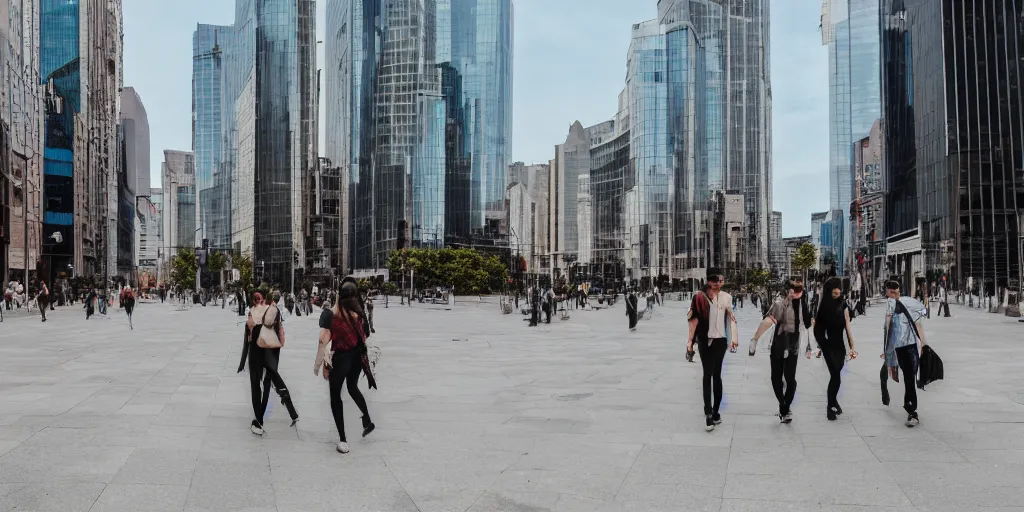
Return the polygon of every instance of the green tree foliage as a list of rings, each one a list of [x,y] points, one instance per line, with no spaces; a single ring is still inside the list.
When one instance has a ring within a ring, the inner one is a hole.
[[[508,268],[497,256],[485,257],[477,251],[467,248],[446,248],[442,249],[407,249],[393,252],[386,265],[394,279],[413,270],[416,288],[440,286],[445,287],[454,286],[456,294],[468,294],[491,293],[502,289],[508,277]]]
[[[815,247],[809,243],[805,243],[799,247],[793,258],[792,264],[794,269],[802,274],[815,265],[817,261],[817,253]]]
[[[244,290],[248,290],[252,289],[253,283],[253,264],[251,258],[239,255],[234,255],[232,258],[232,269],[238,269],[240,274],[240,280],[232,284],[240,287]]]
[[[195,251],[191,248],[181,248],[171,261],[171,279],[172,283],[186,290],[194,289],[197,266]]]

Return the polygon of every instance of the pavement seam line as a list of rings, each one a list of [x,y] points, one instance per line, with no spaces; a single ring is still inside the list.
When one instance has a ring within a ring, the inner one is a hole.
[[[623,487],[631,472],[639,458],[642,454],[646,447],[646,443],[642,444],[642,445],[630,467],[612,498],[611,502],[614,502]]]
[[[387,462],[385,456],[377,455],[380,459],[394,479],[397,482],[418,512],[422,512],[415,500],[404,486],[404,485],[394,472]]]

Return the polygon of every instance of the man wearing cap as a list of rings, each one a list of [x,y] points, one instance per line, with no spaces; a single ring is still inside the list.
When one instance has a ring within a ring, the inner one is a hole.
[[[703,379],[702,384],[706,430],[710,432],[722,421],[719,412],[723,394],[722,368],[731,330],[732,346],[734,351],[738,344],[738,334],[731,295],[721,290],[723,275],[719,269],[713,268],[707,272],[707,286],[693,297],[688,315],[689,330],[686,359],[693,363],[694,343],[700,353],[703,370]]]

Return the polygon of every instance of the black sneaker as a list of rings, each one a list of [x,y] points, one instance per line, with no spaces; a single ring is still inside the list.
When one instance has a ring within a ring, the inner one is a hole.
[[[908,418],[905,423],[905,427],[911,428],[915,427],[920,424],[919,418],[917,412],[908,414]]]
[[[719,413],[714,413],[712,416],[712,420],[716,426],[722,423],[722,421],[721,417]]]
[[[715,428],[716,424],[714,420],[712,415],[709,414],[705,416],[706,420],[706,429],[704,429],[708,432],[712,432]]]
[[[837,413],[835,408],[831,407],[827,409],[827,419],[830,421],[836,421],[837,419]]]
[[[837,416],[841,416],[843,414],[843,410],[838,404],[833,407],[834,408],[837,415]]]

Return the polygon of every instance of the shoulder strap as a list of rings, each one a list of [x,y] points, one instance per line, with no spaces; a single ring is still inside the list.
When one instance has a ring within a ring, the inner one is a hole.
[[[921,338],[917,326],[909,312],[909,310],[897,298],[896,301],[895,313],[902,313],[908,321],[909,324],[918,340],[922,339]]]

